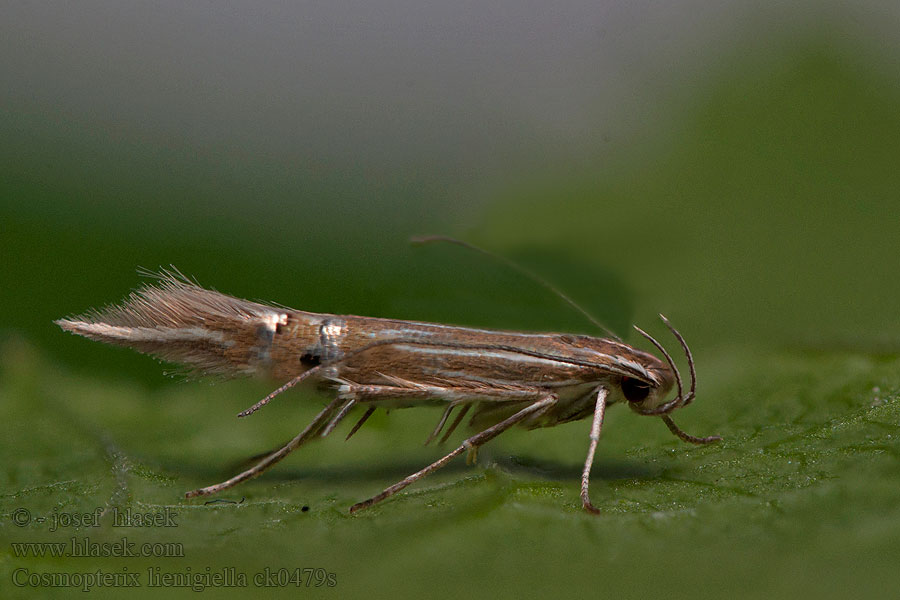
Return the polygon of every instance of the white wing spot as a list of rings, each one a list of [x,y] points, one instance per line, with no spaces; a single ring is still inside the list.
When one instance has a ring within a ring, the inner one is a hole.
[[[340,323],[330,322],[322,327],[322,334],[329,337],[338,337],[342,335],[345,329],[344,325]]]

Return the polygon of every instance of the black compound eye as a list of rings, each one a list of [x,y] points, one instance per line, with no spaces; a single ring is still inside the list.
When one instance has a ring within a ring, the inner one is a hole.
[[[621,388],[626,400],[632,403],[643,401],[650,394],[650,385],[642,381],[629,377],[623,377],[621,383]]]

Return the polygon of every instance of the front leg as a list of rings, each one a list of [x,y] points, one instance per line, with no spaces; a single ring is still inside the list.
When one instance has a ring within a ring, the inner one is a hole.
[[[608,390],[601,386],[597,391],[597,397],[591,430],[589,448],[582,475],[581,484],[581,497],[584,510],[597,515],[601,512],[590,503],[589,492],[589,485],[590,473],[604,418]]]

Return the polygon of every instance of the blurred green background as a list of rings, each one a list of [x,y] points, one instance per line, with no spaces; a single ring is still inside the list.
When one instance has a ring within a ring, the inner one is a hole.
[[[252,575],[265,570],[319,568],[336,575],[336,587],[303,587],[301,593],[325,597],[585,597],[886,598],[900,595],[900,139],[900,10],[888,3],[671,3],[664,6],[627,3],[482,4],[362,3],[340,7],[87,3],[76,5],[13,5],[0,25],[0,274],[0,518],[0,589],[13,597],[70,592],[12,584],[17,568],[31,572],[133,572],[214,573],[230,568]],[[230,477],[241,460],[294,436],[326,397],[296,389],[246,421],[233,416],[272,389],[271,381],[182,382],[146,357],[62,334],[51,320],[120,299],[142,282],[135,268],[173,265],[219,291],[305,309],[518,329],[601,333],[539,286],[480,256],[455,247],[409,247],[410,235],[452,234],[518,260],[546,276],[635,344],[631,322],[669,340],[654,315],[663,311],[689,339],[699,368],[699,400],[675,419],[692,434],[725,436],[716,447],[687,448],[655,421],[611,410],[594,470],[595,518],[580,511],[578,481],[590,424],[505,434],[484,448],[474,468],[460,460],[380,506],[350,518],[346,508],[435,459],[439,450],[421,445],[439,415],[430,409],[379,414],[348,444],[338,435],[302,450],[265,475],[222,496],[239,504],[182,501],[182,492]],[[182,543],[183,558],[42,558],[17,556],[13,543],[72,540]],[[16,526],[13,516],[93,511],[97,508],[178,513],[175,528],[114,528],[107,513],[100,527],[51,532],[45,522]],[[291,586],[260,590],[268,595],[299,593]],[[141,598],[161,590],[144,587],[127,592]],[[247,590],[208,588],[214,597]],[[118,596],[124,591],[108,588],[90,594]]]

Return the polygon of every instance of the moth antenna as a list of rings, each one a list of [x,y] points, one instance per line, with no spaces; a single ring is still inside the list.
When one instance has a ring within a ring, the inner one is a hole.
[[[621,341],[620,337],[572,299],[551,283],[533,271],[508,258],[461,240],[447,236],[433,235],[435,236],[414,236],[409,241],[415,245],[422,245],[437,242],[445,242],[457,245],[478,252],[504,264],[540,285],[563,300],[572,308],[581,314],[597,327],[605,332],[617,341]]]
[[[636,325],[633,328],[650,341],[664,356],[669,365],[672,369],[675,375],[678,392],[677,397],[671,401],[655,409],[644,413],[645,414],[653,414],[666,413],[672,410],[682,402],[683,394],[683,386],[681,377],[678,369],[672,358],[663,346],[649,334]]]
[[[686,398],[684,398],[682,406],[685,406],[694,400],[695,395],[696,383],[696,375],[694,361],[690,350],[686,342],[680,333],[674,327],[664,315],[660,314],[660,318],[678,340],[686,355],[687,359],[691,378],[690,389]]]
[[[668,415],[663,414],[661,417],[668,428],[671,432],[685,442],[697,445],[705,445],[723,440],[721,436],[716,435],[704,437],[696,437],[688,434],[679,428]]]

